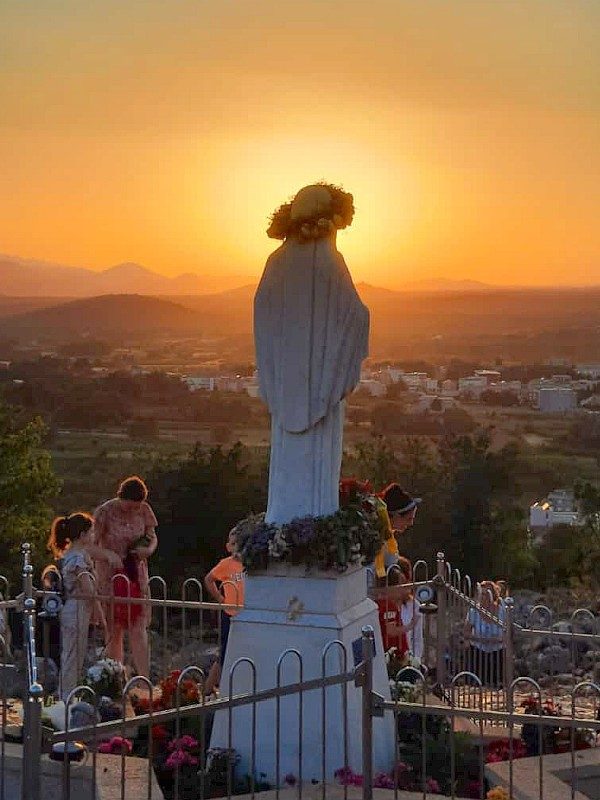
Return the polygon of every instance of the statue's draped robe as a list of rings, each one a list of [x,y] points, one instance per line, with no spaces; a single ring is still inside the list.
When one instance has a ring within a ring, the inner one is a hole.
[[[368,353],[369,311],[359,298],[344,260],[331,238],[303,244],[290,239],[269,257],[255,297],[254,328],[260,390],[272,416],[268,506],[266,520],[280,524],[296,517],[330,515],[338,509],[338,490],[342,453],[344,397],[354,389],[360,378],[361,363]]]

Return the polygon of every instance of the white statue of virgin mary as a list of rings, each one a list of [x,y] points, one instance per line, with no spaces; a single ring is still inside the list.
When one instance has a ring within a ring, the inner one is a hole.
[[[266,521],[281,524],[297,517],[329,515],[338,509],[339,483],[342,454],[344,399],[358,384],[362,362],[368,352],[369,312],[358,296],[343,257],[336,247],[336,231],[350,224],[354,212],[352,196],[333,186],[321,184],[303,188],[291,202],[281,207],[273,216],[268,235],[285,241],[269,258],[255,296],[254,327],[260,390],[271,415],[271,453]]]

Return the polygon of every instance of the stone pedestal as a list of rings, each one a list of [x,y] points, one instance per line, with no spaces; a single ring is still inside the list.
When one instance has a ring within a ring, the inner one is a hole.
[[[376,604],[367,597],[366,569],[355,568],[345,573],[317,573],[306,576],[303,569],[291,567],[249,576],[246,581],[245,608],[232,622],[221,682],[221,696],[229,696],[230,681],[233,696],[252,691],[254,679],[258,691],[274,688],[278,683],[278,659],[285,650],[292,647],[302,655],[302,677],[304,681],[352,670],[360,653],[361,628],[370,624],[375,630],[374,690],[389,700],[389,688]],[[347,731],[348,765],[358,773],[362,772],[361,690],[351,681],[343,686],[332,686],[274,700],[263,701],[256,705],[255,771],[266,775],[269,782],[282,784],[286,774],[299,775],[300,753],[302,758],[302,777],[304,781],[331,779],[335,771],[344,765],[344,731]],[[233,747],[242,755],[238,774],[250,773],[252,760],[252,706],[216,713],[211,742],[211,747]],[[388,771],[393,767],[394,751],[393,715],[387,713],[384,718],[374,720],[374,772]],[[290,652],[280,663],[280,685],[300,682],[299,658]],[[232,667],[239,658],[250,658],[255,666],[242,662],[236,666],[230,679]],[[277,738],[279,742],[279,770],[277,764]],[[302,732],[300,728],[300,703],[302,707]],[[330,645],[335,639],[344,645]]]

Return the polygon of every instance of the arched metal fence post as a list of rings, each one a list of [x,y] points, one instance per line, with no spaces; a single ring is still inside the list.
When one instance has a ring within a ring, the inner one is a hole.
[[[362,693],[362,732],[363,800],[372,800],[373,796],[373,712],[372,708],[373,694],[373,666],[374,644],[374,629],[370,626],[364,626],[362,630],[362,658],[360,682]]]
[[[38,681],[35,640],[36,620],[36,604],[33,594],[33,567],[31,563],[31,545],[22,544],[23,564],[22,576],[23,580],[23,627],[27,674],[27,694],[24,706],[23,733],[22,798],[22,800],[41,800],[41,756],[42,738],[41,725],[43,688]]]
[[[447,683],[447,672],[446,653],[448,642],[448,602],[446,590],[446,562],[444,552],[438,552],[436,562],[437,567],[436,572],[435,584],[437,593],[437,602],[438,610],[436,622],[436,681],[438,685],[443,686]]]
[[[507,597],[504,602],[506,611],[503,635],[504,665],[504,677],[503,682],[505,690],[512,685],[514,678],[514,601],[511,597]]]

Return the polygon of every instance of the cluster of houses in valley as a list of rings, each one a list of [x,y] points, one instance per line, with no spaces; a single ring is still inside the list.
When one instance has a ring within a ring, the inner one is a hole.
[[[571,374],[556,374],[546,378],[540,378],[524,383],[519,380],[504,380],[501,371],[490,369],[478,369],[471,375],[452,380],[444,377],[445,368],[440,368],[438,377],[433,377],[423,372],[405,372],[398,368],[389,367],[383,370],[363,374],[358,388],[376,397],[385,397],[391,385],[401,383],[409,390],[418,395],[417,410],[435,409],[441,412],[456,402],[479,402],[485,394],[494,393],[512,396],[515,402],[538,410],[543,413],[567,413],[579,409],[578,396],[582,393],[594,392],[598,388],[598,394],[593,394],[581,403],[581,407],[590,411],[600,411],[600,364],[579,364],[574,369],[575,377]]]
[[[471,375],[454,380],[445,377],[446,370],[442,367],[437,370],[438,374],[434,376],[424,372],[411,372],[392,366],[377,370],[364,370],[356,390],[376,398],[383,398],[390,394],[390,387],[400,385],[410,393],[412,411],[418,412],[433,411],[443,412],[458,402],[479,402],[488,392],[513,396],[516,403],[536,409],[543,413],[559,414],[572,412],[580,408],[593,412],[600,412],[600,364],[578,364],[567,374],[556,374],[546,378],[540,378],[524,383],[518,380],[504,380],[500,370],[488,369],[477,370]],[[250,376],[192,374],[181,377],[192,391],[207,391],[240,392],[253,397],[259,397],[258,376],[256,371]],[[593,393],[579,404],[578,397],[583,393]]]

